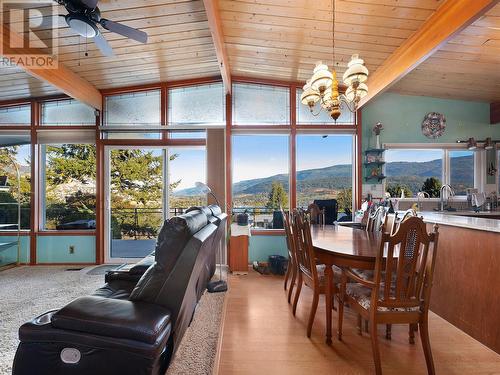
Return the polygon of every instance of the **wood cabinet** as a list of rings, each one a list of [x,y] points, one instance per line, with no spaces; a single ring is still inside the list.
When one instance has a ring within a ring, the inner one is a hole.
[[[500,233],[443,225],[439,225],[439,242],[432,288],[430,309],[437,314],[496,352],[500,354],[500,300],[498,296],[500,284]],[[432,225],[428,223],[428,230],[432,230]]]
[[[248,273],[248,255],[249,237],[246,235],[241,235],[239,236],[231,236],[229,246],[229,268],[232,273],[240,274],[244,274]]]

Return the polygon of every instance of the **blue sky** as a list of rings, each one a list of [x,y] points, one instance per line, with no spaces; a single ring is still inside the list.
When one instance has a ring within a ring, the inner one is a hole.
[[[289,137],[285,135],[260,135],[258,136],[234,136],[232,145],[233,157],[233,182],[237,182],[250,179],[267,177],[282,173],[288,173],[288,149]],[[297,135],[297,170],[320,168],[333,165],[351,163],[352,157],[352,136],[339,136],[329,135],[326,139],[319,135]]]

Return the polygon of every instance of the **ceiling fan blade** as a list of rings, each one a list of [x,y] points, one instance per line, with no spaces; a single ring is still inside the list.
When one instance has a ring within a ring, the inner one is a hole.
[[[148,37],[146,33],[142,31],[135,29],[119,23],[105,19],[101,19],[100,24],[106,29],[112,32],[114,32],[137,41],[142,43],[146,43]]]
[[[106,40],[101,33],[98,33],[93,39],[95,43],[99,49],[102,53],[104,55],[108,57],[113,57],[114,55],[112,48]]]
[[[82,4],[83,4],[90,9],[95,9],[97,5],[98,1],[99,0],[80,0]]]

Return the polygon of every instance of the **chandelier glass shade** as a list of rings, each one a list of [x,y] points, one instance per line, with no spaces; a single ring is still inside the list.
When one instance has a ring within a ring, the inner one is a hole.
[[[339,84],[335,69],[329,70],[328,66],[321,61],[317,62],[312,75],[303,87],[303,92],[301,96],[301,103],[309,107],[312,114],[316,117],[323,110],[327,111],[335,122],[340,116],[342,111],[346,108],[353,113],[357,110],[359,101],[368,94],[368,87],[366,82],[370,73],[364,64],[364,60],[360,58],[358,54],[353,54],[343,75],[343,82],[346,87],[345,92],[339,93]],[[335,65],[335,0],[332,0],[332,40],[333,62]],[[318,102],[320,103],[319,109],[315,114],[315,109]]]

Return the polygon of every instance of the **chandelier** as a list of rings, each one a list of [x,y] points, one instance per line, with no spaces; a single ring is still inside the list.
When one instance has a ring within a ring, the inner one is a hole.
[[[348,65],[348,67],[343,76],[343,82],[346,87],[344,94],[339,92],[339,83],[337,79],[337,74],[334,68],[330,71],[327,65],[320,61],[316,63],[312,76],[303,87],[303,92],[301,96],[301,103],[308,106],[312,114],[316,117],[323,110],[327,111],[331,117],[335,122],[340,116],[343,109],[346,108],[353,113],[357,110],[359,101],[368,93],[368,88],[365,82],[367,81],[369,72],[364,63],[358,54],[353,54]],[[332,38],[333,64],[335,64],[335,0],[332,0]],[[315,112],[316,105],[319,101],[319,111]]]

